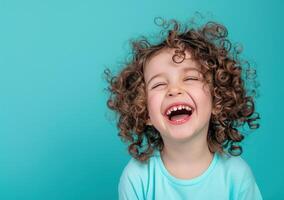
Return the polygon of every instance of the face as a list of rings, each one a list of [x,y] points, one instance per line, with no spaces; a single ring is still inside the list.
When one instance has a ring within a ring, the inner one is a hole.
[[[178,64],[172,61],[172,57],[174,54],[174,49],[164,49],[149,60],[144,69],[144,78],[146,83],[147,105],[149,115],[149,119],[148,123],[152,124],[160,133],[164,141],[187,141],[192,139],[197,136],[202,136],[206,139],[212,108],[212,97],[209,90],[209,86],[203,82],[202,74],[199,71],[199,66],[191,57],[190,53],[186,51],[186,58],[182,63]]]

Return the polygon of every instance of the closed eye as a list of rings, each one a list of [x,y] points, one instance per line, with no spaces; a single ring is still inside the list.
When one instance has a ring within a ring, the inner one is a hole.
[[[194,80],[198,80],[198,78],[194,77],[188,77],[183,80],[185,81]]]
[[[166,83],[160,83],[158,84],[153,86],[152,89],[154,89],[161,86],[166,85]]]

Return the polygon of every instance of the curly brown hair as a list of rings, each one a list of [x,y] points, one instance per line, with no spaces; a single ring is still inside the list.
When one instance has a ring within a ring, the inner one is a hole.
[[[109,69],[105,70],[106,79],[109,85],[107,89],[111,93],[107,103],[108,107],[119,115],[117,124],[119,131],[119,135],[124,142],[128,142],[128,150],[131,156],[142,162],[147,161],[155,149],[162,151],[164,144],[160,134],[155,127],[146,125],[148,117],[148,112],[146,104],[146,91],[143,70],[146,63],[155,55],[165,48],[175,49],[175,53],[172,58],[173,62],[180,63],[185,59],[185,51],[189,51],[193,57],[194,60],[200,64],[205,83],[209,85],[211,94],[213,98],[213,111],[211,115],[207,139],[209,151],[223,153],[227,151],[232,155],[236,156],[242,154],[242,149],[240,142],[244,139],[244,135],[237,128],[243,126],[247,123],[250,129],[256,129],[260,126],[256,121],[260,119],[259,114],[255,112],[254,98],[256,93],[256,86],[253,86],[251,91],[248,90],[249,84],[245,86],[245,80],[255,82],[256,76],[256,71],[251,67],[247,61],[241,60],[238,56],[242,50],[235,44],[234,49],[232,44],[228,39],[228,33],[226,27],[218,23],[211,21],[202,26],[196,27],[183,25],[176,20],[171,20],[167,21],[162,19],[161,26],[165,29],[160,33],[166,33],[157,44],[151,44],[149,40],[144,36],[138,39],[130,41],[132,49],[132,56],[131,60],[126,62],[122,70],[117,76],[113,76]]]

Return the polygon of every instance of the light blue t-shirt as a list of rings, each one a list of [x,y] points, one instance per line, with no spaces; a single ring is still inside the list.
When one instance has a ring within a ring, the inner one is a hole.
[[[149,161],[146,165],[141,163],[132,158],[124,169],[118,186],[119,198],[121,200],[186,200],[206,200],[210,199],[217,200],[262,200],[262,197],[251,170],[245,161],[239,156],[237,157],[215,153],[213,159],[206,171],[199,176],[195,178],[187,180],[177,178],[171,175],[165,167],[159,153],[161,152],[157,151],[149,158]]]

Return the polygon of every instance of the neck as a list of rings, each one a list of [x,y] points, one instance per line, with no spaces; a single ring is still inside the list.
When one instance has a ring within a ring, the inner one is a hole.
[[[206,141],[206,144],[198,146],[196,145],[188,145],[190,146],[184,145],[175,145],[165,144],[163,151],[161,153],[163,159],[177,164],[184,164],[191,165],[194,163],[198,163],[208,159],[210,160],[213,156],[213,155],[209,150],[208,146]]]
[[[187,143],[168,143],[164,141],[164,148],[161,154],[161,158],[165,166],[170,173],[174,176],[178,178],[185,179],[193,178],[198,176],[202,174],[209,166],[213,158],[213,154],[209,150],[206,139],[204,143],[197,142],[195,143],[191,142]]]

